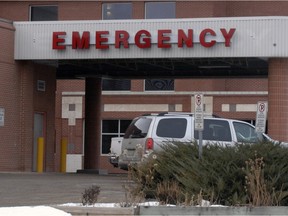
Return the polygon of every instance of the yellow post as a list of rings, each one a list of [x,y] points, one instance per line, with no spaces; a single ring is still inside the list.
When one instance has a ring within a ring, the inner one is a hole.
[[[38,146],[37,151],[37,172],[43,172],[44,162],[44,139],[43,137],[39,137],[37,140],[37,148]]]
[[[62,138],[61,143],[61,162],[60,171],[62,172],[66,172],[66,159],[67,149],[68,139],[66,138]]]

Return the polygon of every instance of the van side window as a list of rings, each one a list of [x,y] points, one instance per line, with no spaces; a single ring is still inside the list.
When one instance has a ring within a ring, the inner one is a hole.
[[[156,131],[156,135],[159,137],[179,138],[184,138],[186,133],[187,124],[187,120],[183,118],[169,118],[167,119],[161,119],[158,124],[157,130]]]
[[[134,120],[133,120],[127,129],[125,133],[124,138],[143,138],[147,136],[148,130],[150,126],[152,119],[144,118],[139,118]]]
[[[204,125],[203,136],[203,140],[222,141],[232,141],[231,132],[228,122],[224,120],[204,119]],[[195,139],[199,139],[199,135],[198,131],[194,131],[194,135]]]
[[[245,142],[252,143],[260,141],[264,139],[262,134],[258,134],[255,132],[255,128],[250,125],[243,123],[237,122],[233,122],[238,143],[239,142]]]

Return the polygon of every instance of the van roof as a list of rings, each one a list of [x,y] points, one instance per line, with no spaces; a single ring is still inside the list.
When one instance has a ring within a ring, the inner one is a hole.
[[[141,116],[177,116],[181,115],[188,116],[194,116],[194,113],[184,112],[163,112],[159,113],[154,113],[144,114]],[[204,113],[204,117],[207,117],[220,118],[219,116],[209,113]]]

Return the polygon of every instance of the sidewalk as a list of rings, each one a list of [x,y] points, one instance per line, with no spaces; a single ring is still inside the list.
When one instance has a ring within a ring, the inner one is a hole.
[[[4,173],[0,173],[0,207],[19,206],[51,205],[70,203],[81,203],[83,191],[93,185],[100,186],[100,192],[98,202],[108,203],[121,202],[125,202],[125,192],[123,187],[127,182],[127,175],[123,174],[115,175],[82,174],[77,173],[17,173]]]

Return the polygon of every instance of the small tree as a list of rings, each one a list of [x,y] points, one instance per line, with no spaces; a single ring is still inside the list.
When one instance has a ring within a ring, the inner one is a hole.
[[[97,202],[100,191],[100,187],[95,185],[93,185],[87,189],[85,189],[84,193],[82,195],[82,204],[85,205],[93,205]]]

